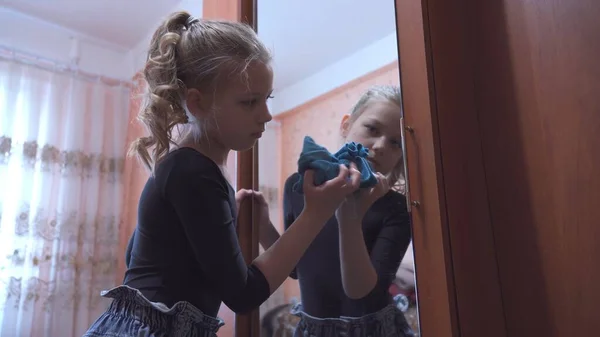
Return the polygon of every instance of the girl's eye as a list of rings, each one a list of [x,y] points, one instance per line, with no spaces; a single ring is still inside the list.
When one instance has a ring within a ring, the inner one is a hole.
[[[370,125],[365,125],[365,126],[370,133],[375,133],[377,132],[377,128]]]
[[[253,100],[242,101],[241,103],[247,106],[253,106],[257,104],[258,103],[258,99],[251,99]],[[267,96],[266,100],[274,98],[274,96],[270,95],[268,96]]]

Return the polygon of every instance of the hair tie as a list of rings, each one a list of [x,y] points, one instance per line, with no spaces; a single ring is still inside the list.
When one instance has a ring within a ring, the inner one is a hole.
[[[200,20],[190,15],[186,21],[186,28],[188,28],[193,24],[199,21]]]

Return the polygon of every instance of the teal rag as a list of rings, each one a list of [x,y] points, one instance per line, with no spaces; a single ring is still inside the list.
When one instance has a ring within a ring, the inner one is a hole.
[[[319,145],[310,137],[306,136],[304,139],[303,148],[298,161],[298,172],[300,175],[300,180],[293,186],[293,190],[298,193],[303,194],[303,181],[304,173],[308,170],[314,170],[314,185],[318,186],[323,184],[327,181],[333,179],[339,175],[339,165],[343,164],[349,167],[351,163],[354,163],[361,174],[360,183],[360,188],[369,188],[377,185],[377,179],[373,170],[367,160],[368,156],[368,149],[359,143],[351,142],[344,144],[340,150],[333,155],[325,148]]]

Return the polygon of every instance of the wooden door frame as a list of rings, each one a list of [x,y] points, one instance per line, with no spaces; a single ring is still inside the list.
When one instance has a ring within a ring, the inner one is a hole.
[[[407,181],[410,187],[411,217],[413,232],[413,241],[417,287],[420,328],[422,337],[447,337],[458,336],[458,332],[449,235],[447,230],[446,207],[443,186],[444,185],[438,131],[435,126],[437,122],[435,91],[432,80],[431,51],[427,30],[426,0],[395,0],[400,80],[403,96],[404,121],[408,177]]]
[[[259,251],[258,223],[255,218],[258,215],[256,203],[252,202],[241,203],[238,215],[237,232],[242,253],[247,263],[251,263],[258,255]],[[259,146],[257,141],[254,147],[249,150],[241,152],[237,152],[237,168],[236,172],[237,180],[237,189],[248,189],[259,190],[258,174]],[[235,318],[234,337],[258,337],[260,334],[260,309],[258,308],[246,314],[235,314]],[[238,21],[243,22],[249,25],[256,31],[257,29],[256,12],[257,8],[256,0],[239,0]]]

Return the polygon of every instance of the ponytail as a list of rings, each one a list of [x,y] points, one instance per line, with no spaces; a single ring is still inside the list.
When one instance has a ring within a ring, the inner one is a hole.
[[[185,86],[178,78],[178,46],[188,22],[192,19],[191,14],[184,12],[179,12],[172,15],[157,29],[152,38],[146,64],[143,71],[146,87],[144,97],[139,113],[138,118],[146,127],[151,135],[139,138],[132,143],[129,152],[131,154],[137,154],[143,163],[149,170],[154,171],[154,167],[168,152],[172,143],[172,132],[174,127],[179,124],[186,124],[188,120],[182,98]],[[152,147],[152,154],[148,151]]]

